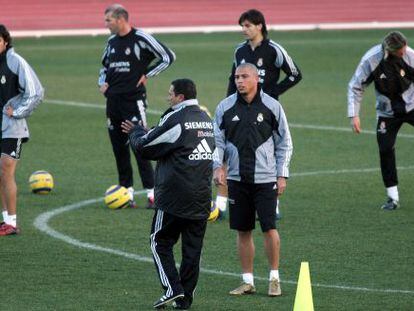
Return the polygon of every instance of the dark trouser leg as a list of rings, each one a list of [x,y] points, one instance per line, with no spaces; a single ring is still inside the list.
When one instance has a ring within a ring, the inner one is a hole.
[[[398,118],[387,118],[379,117],[377,125],[377,140],[379,148],[381,170],[383,181],[386,188],[398,185],[398,181],[396,165],[395,150],[395,143],[397,134],[403,122]]]
[[[142,158],[142,157],[139,153],[134,151],[134,153],[137,163],[143,187],[146,189],[150,189],[154,188],[154,171],[152,166],[151,161]]]
[[[180,270],[181,283],[184,289],[185,297],[191,305],[192,301],[193,293],[196,287],[199,275],[201,251],[202,250],[204,235],[205,235],[207,220],[187,220],[188,223],[183,230],[182,235],[182,260]]]
[[[183,292],[183,290],[175,263],[173,252],[173,247],[179,238],[180,230],[180,224],[176,217],[160,210],[156,210],[153,220],[150,238],[150,245],[154,261],[162,286],[165,291],[165,295],[169,297]]]
[[[124,133],[122,131],[119,125],[114,125],[108,129],[109,135],[111,142],[116,162],[118,172],[119,180],[119,184],[127,188],[133,185],[133,175],[132,168],[130,160],[130,154],[128,140],[128,136]]]

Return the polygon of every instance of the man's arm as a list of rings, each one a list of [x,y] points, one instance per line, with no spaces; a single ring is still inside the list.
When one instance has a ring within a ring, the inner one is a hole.
[[[229,77],[227,93],[227,96],[231,96],[230,95],[235,93],[237,90],[235,83],[235,74],[236,64],[236,60],[234,60],[232,67],[230,76]]]
[[[275,48],[276,52],[276,57],[275,66],[279,68],[284,72],[286,76],[281,82],[277,84],[277,90],[278,96],[282,94],[289,89],[301,81],[302,77],[301,71],[288,54],[284,48],[277,44],[271,41],[271,45]]]
[[[17,119],[24,118],[28,117],[41,102],[44,96],[44,90],[37,76],[33,70],[27,62],[22,58],[22,57],[18,56],[12,60],[17,62],[17,72],[19,83],[19,88],[22,94],[22,97],[17,106],[12,107],[6,105],[6,112],[9,116]]]
[[[216,110],[213,122],[216,148],[214,153],[213,162],[213,167],[214,171],[213,176],[213,180],[216,185],[226,185],[225,173],[225,169],[223,167],[224,154],[225,146],[225,130],[223,127],[223,118],[224,112],[222,104],[219,104],[216,109]]]
[[[289,128],[285,113],[281,105],[279,104],[277,109],[276,118],[278,127],[275,131],[274,137],[275,141],[275,153],[277,169],[278,185],[279,183],[279,179],[282,178],[281,182],[285,181],[289,176],[289,168],[293,150],[293,145]],[[286,187],[286,182],[283,186]]]
[[[106,84],[106,75],[109,62],[108,59],[108,52],[110,49],[110,48],[109,44],[107,44],[104,50],[101,63],[103,67],[100,69],[98,81],[98,85],[101,93],[104,94],[108,88],[109,86],[107,82]]]
[[[155,76],[165,70],[175,61],[176,57],[173,51],[157,40],[152,36],[144,32],[137,30],[137,35],[140,36],[145,43],[146,47],[153,55],[156,60],[153,64],[148,67],[145,73],[145,79]],[[142,77],[139,78],[142,79]]]
[[[369,61],[366,57],[363,57],[356,70],[348,85],[348,92],[347,96],[348,102],[348,117],[350,118],[351,126],[353,130],[357,134],[361,132],[361,128],[359,115],[360,107],[365,89],[373,80],[372,75],[371,67]]]
[[[177,119],[175,114],[178,111],[174,111],[166,115],[157,126],[147,132],[142,125],[134,125],[131,121],[126,121],[121,124],[124,132],[129,133],[129,138],[131,147],[141,153],[145,159],[156,160],[164,157],[176,149],[180,143],[180,139],[182,132],[182,128],[180,123]]]

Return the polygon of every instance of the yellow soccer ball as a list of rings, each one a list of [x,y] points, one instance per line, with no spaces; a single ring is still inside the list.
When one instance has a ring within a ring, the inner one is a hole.
[[[30,175],[29,180],[29,182],[30,188],[33,193],[40,194],[49,194],[52,190],[54,187],[54,183],[52,175],[46,171],[41,170],[43,171],[36,171]]]
[[[104,201],[107,207],[111,209],[116,209],[123,208],[129,205],[131,199],[130,195],[128,191],[125,187],[118,185],[113,185],[107,189],[105,193],[105,196]]]
[[[207,220],[209,221],[207,222],[212,222],[216,221],[219,215],[219,208],[217,208],[216,204],[212,200],[211,205],[211,209],[210,214]]]

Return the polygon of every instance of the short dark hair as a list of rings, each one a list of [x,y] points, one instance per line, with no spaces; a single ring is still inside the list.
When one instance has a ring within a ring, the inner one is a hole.
[[[239,25],[242,25],[243,22],[247,20],[255,25],[260,25],[261,23],[262,27],[261,31],[264,38],[267,38],[268,33],[264,16],[261,12],[255,9],[251,9],[242,13],[239,19]]]
[[[127,22],[129,18],[129,14],[127,10],[122,5],[118,4],[113,4],[106,8],[105,13],[105,15],[109,13],[111,13],[112,17],[118,19],[122,17],[123,17]]]
[[[398,31],[395,31],[388,33],[384,39],[383,40],[382,45],[384,50],[390,52],[394,52],[402,48],[407,45],[407,41],[406,37],[400,32]]]
[[[6,50],[12,47],[12,39],[8,30],[5,25],[1,24],[0,25],[0,38],[1,36],[6,43],[7,43]]]
[[[175,95],[183,94],[185,100],[194,99],[197,97],[196,85],[195,84],[192,80],[185,78],[181,78],[183,79],[177,79],[171,82],[171,85],[174,87],[174,91]]]

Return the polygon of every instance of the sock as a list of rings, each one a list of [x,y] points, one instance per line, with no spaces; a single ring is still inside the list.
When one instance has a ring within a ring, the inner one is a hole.
[[[6,223],[8,223],[8,214],[7,210],[3,210],[2,213],[3,217],[3,221]]]
[[[147,193],[147,198],[151,200],[154,200],[154,188],[150,189],[146,189]]]
[[[8,220],[7,224],[12,225],[10,226],[16,227],[17,223],[17,215],[8,215]]]
[[[224,196],[217,195],[216,200],[215,202],[217,207],[218,207],[220,211],[226,211],[227,206],[227,202],[228,198]]]
[[[134,199],[134,191],[133,187],[128,187],[127,189],[129,193],[130,197],[130,200],[133,201]]]
[[[397,186],[394,186],[386,188],[388,197],[398,202],[399,200],[399,195]]]
[[[244,273],[242,274],[243,282],[249,284],[250,284],[254,286],[254,280],[253,273]]]
[[[279,280],[279,271],[277,270],[270,270],[269,279],[270,280],[274,279],[272,278]]]

